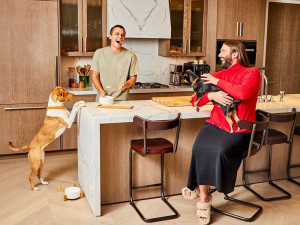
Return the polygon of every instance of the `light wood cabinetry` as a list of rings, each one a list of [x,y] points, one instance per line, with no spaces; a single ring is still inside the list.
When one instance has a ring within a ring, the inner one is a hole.
[[[217,29],[217,39],[226,39],[249,40],[257,40],[258,36],[259,25],[260,5],[260,0],[218,0],[218,7],[217,5],[218,10]]]
[[[208,0],[170,0],[171,26],[171,39],[159,39],[159,55],[164,56],[205,56],[206,45],[207,15],[207,8]]]
[[[0,115],[1,121],[0,132],[0,155],[9,154],[23,153],[28,151],[15,152],[11,151],[8,147],[8,141],[12,140],[14,146],[19,147],[28,144],[39,130],[43,123],[46,113],[46,104],[20,104],[16,105],[0,105]],[[46,150],[60,150],[60,139],[58,138],[46,147]]]
[[[73,56],[93,56],[96,49],[101,48],[107,45],[106,31],[106,0],[61,0],[60,14],[61,26],[61,49],[62,55]]]
[[[58,32],[57,1],[39,1],[25,0],[23,1],[5,1],[0,8],[0,25],[2,32],[0,39],[1,48],[0,49],[0,66],[2,70],[0,78],[1,87],[0,92],[0,104],[38,103],[47,102],[49,96],[57,82]]]

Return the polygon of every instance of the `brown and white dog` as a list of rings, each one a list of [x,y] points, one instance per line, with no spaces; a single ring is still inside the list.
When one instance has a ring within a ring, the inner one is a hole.
[[[44,164],[44,157],[45,155],[44,148],[54,140],[60,136],[66,129],[71,127],[74,121],[75,117],[77,113],[81,107],[85,106],[85,102],[83,101],[76,102],[73,106],[71,113],[64,107],[64,102],[69,101],[74,98],[74,94],[70,93],[64,88],[60,87],[56,87],[50,95],[48,103],[46,116],[42,126],[38,132],[31,141],[30,143],[21,147],[14,147],[11,140],[8,145],[10,149],[14,151],[18,151],[22,150],[29,149],[28,157],[31,167],[31,173],[29,179],[31,186],[32,190],[38,191],[38,189],[34,184],[34,178],[36,174],[43,185],[47,185],[49,182],[42,180],[42,171]]]

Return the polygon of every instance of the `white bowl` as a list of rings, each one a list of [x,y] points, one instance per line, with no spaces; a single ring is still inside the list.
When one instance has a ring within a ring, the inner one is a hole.
[[[106,96],[102,97],[99,97],[99,103],[105,105],[112,105],[114,101],[114,97],[110,96]]]
[[[78,187],[67,187],[69,188],[65,188],[65,194],[67,197],[67,199],[76,199],[80,197],[80,193],[81,189]]]

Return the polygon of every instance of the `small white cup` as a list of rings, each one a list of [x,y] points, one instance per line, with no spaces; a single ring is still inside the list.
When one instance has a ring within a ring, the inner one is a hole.
[[[99,103],[103,105],[112,105],[114,101],[114,97],[110,96],[106,96],[102,97],[99,97]]]

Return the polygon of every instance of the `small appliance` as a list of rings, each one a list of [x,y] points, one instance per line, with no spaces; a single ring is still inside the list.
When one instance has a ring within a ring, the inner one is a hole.
[[[170,69],[170,80],[169,84],[172,85],[178,86],[181,85],[181,80],[183,76],[182,71],[182,65],[172,64],[169,65]]]
[[[209,73],[210,69],[210,66],[207,64],[196,64],[192,62],[187,62],[189,63],[184,63],[184,72],[185,74],[188,69],[189,69],[193,71],[193,73],[194,73],[200,77],[201,75],[205,73]]]

